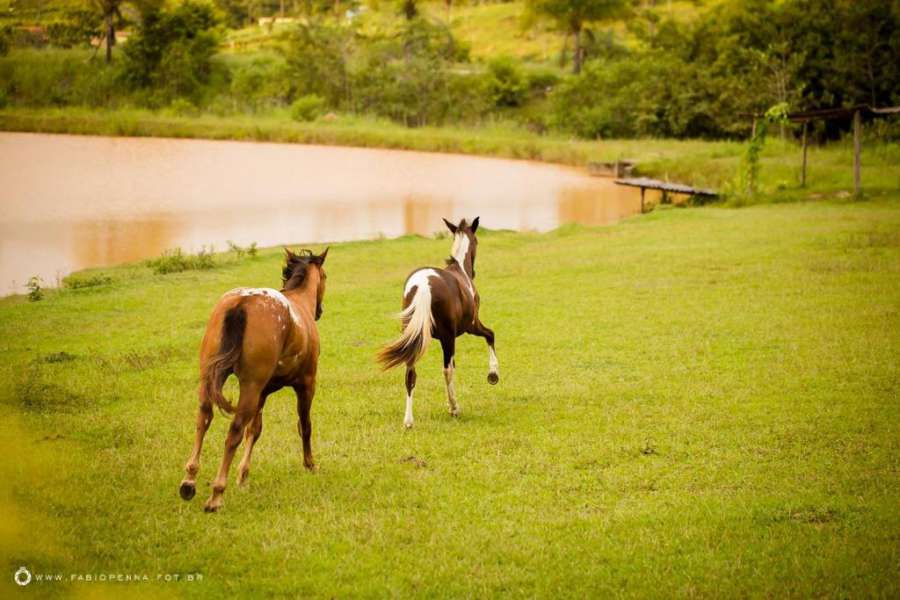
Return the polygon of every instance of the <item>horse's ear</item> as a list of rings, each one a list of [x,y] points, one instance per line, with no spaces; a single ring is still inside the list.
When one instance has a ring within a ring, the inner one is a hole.
[[[450,231],[451,233],[456,234],[457,230],[457,226],[454,225],[445,218],[443,218],[443,220],[447,227]]]
[[[284,246],[285,255],[288,260],[289,260],[295,256],[293,252],[288,248]]]
[[[477,231],[479,225],[479,221],[480,217],[476,217],[472,222],[471,226],[471,230],[473,234]]]
[[[324,264],[327,255],[330,248],[331,247],[326,247],[326,248],[322,254],[318,256],[318,261],[317,261],[320,266]]]

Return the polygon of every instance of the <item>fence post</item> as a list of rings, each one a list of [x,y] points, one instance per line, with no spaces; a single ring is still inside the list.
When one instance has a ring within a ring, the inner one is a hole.
[[[800,186],[805,188],[806,184],[807,156],[808,138],[807,140],[808,126],[808,121],[804,121],[802,131],[802,158],[801,177]]]
[[[854,112],[853,123],[854,147],[854,193],[857,197],[861,194],[860,171],[861,136],[861,115],[859,110]]]

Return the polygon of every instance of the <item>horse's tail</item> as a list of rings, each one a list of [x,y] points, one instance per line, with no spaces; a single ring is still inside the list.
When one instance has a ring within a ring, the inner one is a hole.
[[[398,316],[404,326],[401,336],[381,349],[377,357],[382,364],[384,369],[389,369],[404,363],[411,365],[418,361],[424,354],[431,339],[431,332],[434,321],[433,320],[431,301],[431,290],[426,277],[423,282],[418,286],[409,304]]]
[[[216,404],[221,411],[232,415],[235,411],[235,407],[222,393],[222,389],[227,378],[234,370],[240,359],[247,319],[246,310],[239,304],[226,311],[223,322],[219,352],[206,363],[201,384],[203,388],[205,397]]]

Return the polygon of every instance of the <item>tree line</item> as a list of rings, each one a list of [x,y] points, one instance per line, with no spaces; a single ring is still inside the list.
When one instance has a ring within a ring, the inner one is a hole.
[[[293,106],[295,118],[313,118],[325,111],[377,115],[411,126],[513,121],[536,131],[562,132],[586,138],[653,136],[723,138],[747,135],[751,115],[783,102],[795,110],[862,104],[885,106],[900,104],[900,8],[893,0],[735,0],[699,10],[696,18],[677,21],[654,9],[652,0],[527,0],[525,27],[551,23],[564,41],[558,64],[537,64],[505,56],[482,62],[472,59],[469,46],[454,36],[447,19],[427,18],[415,0],[389,0],[398,18],[387,28],[363,27],[355,16],[365,6],[349,0],[305,0],[260,4],[261,0],[216,0],[215,5],[188,0],[171,6],[152,0],[124,5],[121,0],[91,0],[94,5],[77,5],[66,27],[58,27],[56,47],[85,45],[92,39],[105,38],[106,60],[85,61],[60,53],[14,53],[0,60],[0,104],[164,107],[171,104],[216,112],[256,112]],[[226,61],[218,54],[225,26],[236,26],[263,12],[305,15],[279,36],[276,53],[262,53],[243,61]],[[125,18],[131,22],[131,36],[113,61],[116,25]],[[0,37],[0,55],[16,45],[8,28]],[[817,132],[825,137],[840,134],[841,123]],[[611,26],[613,22],[626,28],[629,44]],[[444,0],[448,14],[458,1]]]

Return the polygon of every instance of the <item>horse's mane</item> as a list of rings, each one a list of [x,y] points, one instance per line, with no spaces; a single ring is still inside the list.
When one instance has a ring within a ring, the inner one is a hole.
[[[301,287],[305,282],[308,270],[309,264],[319,264],[319,257],[315,255],[308,249],[304,249],[297,253],[286,250],[286,262],[282,272],[283,286],[283,290],[289,290]]]

